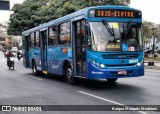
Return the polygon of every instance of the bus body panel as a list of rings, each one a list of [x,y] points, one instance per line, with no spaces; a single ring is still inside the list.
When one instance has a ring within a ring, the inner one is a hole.
[[[58,47],[54,46],[56,47],[48,47],[48,72],[53,74],[62,75],[63,75],[63,73],[64,61],[66,60],[72,64],[72,57],[71,59],[72,54],[71,56],[72,48],[69,46],[62,46]],[[62,53],[63,48],[64,49],[67,49],[67,52]]]
[[[41,68],[41,57],[40,48],[30,48],[29,51],[29,64],[30,64],[29,68],[32,68],[32,64],[33,60],[35,60],[37,68],[37,70],[39,70],[40,72]]]
[[[48,28],[53,25],[58,25],[56,24],[62,23],[66,21],[70,21],[71,23],[71,32],[70,37],[71,35],[71,40],[70,45],[62,45],[50,46],[49,47],[47,42],[46,45],[46,50],[44,50],[43,55],[41,53],[42,49],[38,48],[29,48],[28,54],[29,60],[29,68],[32,68],[32,61],[35,60],[36,62],[38,72],[39,71],[47,70],[49,72],[48,73],[60,75],[64,75],[64,67],[66,67],[63,62],[67,61],[72,65],[73,69],[73,76],[78,76],[85,77],[89,79],[99,79],[118,78],[135,77],[144,75],[144,65],[143,58],[144,56],[143,51],[135,52],[98,52],[89,50],[86,42],[85,51],[85,62],[86,70],[83,74],[81,71],[79,76],[77,72],[76,50],[76,43],[77,39],[74,26],[76,26],[73,24],[82,19],[85,19],[87,23],[86,25],[87,27],[88,22],[100,22],[105,19],[109,22],[122,22],[126,23],[132,20],[132,22],[137,23],[142,23],[142,19],[141,18],[137,19],[123,18],[109,18],[103,17],[105,18],[88,17],[88,12],[93,9],[122,9],[140,11],[133,8],[121,6],[120,7],[114,6],[98,6],[96,7],[86,8],[76,12],[60,18],[41,25],[37,27],[33,28],[22,33],[22,35],[29,34],[33,32],[39,31],[44,29],[47,30],[47,35],[48,33]],[[133,55],[138,55],[137,58],[126,59],[116,58],[113,59],[113,57],[108,55],[113,55],[117,56],[118,54],[121,55]],[[101,68],[95,64],[94,65],[93,60],[96,63],[105,65],[105,68]],[[42,60],[41,56],[45,57],[44,58],[45,64],[42,68]],[[128,73],[126,74],[117,74],[122,71],[124,71]],[[25,61],[26,61],[25,57],[23,61],[24,66],[27,66]],[[137,66],[136,62],[140,62],[142,64],[139,66]],[[27,49],[23,49],[23,52],[25,56],[26,50]],[[47,41],[48,43],[48,34],[47,36]],[[131,63],[128,62],[131,61]]]
[[[132,77],[143,76],[144,74],[144,68],[143,55],[144,57],[143,51],[141,52],[125,52],[126,55],[137,55],[138,53],[138,57],[137,58],[133,58],[127,59],[123,57],[123,59],[120,58],[113,58],[114,54],[116,56],[121,56],[123,55],[119,52],[111,52],[106,54],[106,53],[93,52],[91,53],[88,49],[87,54],[87,68],[88,66],[87,74],[87,78],[90,79],[100,79],[115,78]],[[128,73],[126,74],[119,74],[117,73],[121,71],[125,71]],[[105,68],[100,68],[99,64],[104,64],[105,66]],[[109,56],[107,55],[111,55],[109,59],[105,59],[104,55]],[[139,62],[143,62],[141,64],[141,66],[137,66],[137,61]],[[133,60],[137,60],[136,61],[131,63],[129,62]],[[123,65],[121,62],[123,60]],[[103,54],[103,58],[102,56]],[[98,62],[98,66],[97,64]],[[94,61],[96,62],[93,62]]]
[[[24,67],[27,68],[26,65],[26,61],[25,52],[26,54],[25,49],[22,49],[22,52],[23,64]]]
[[[53,73],[57,73],[57,67],[56,67],[58,62],[57,61],[56,55],[57,49],[57,47],[48,47],[48,53],[47,51],[48,57],[47,55],[48,59],[48,72]]]
[[[88,17],[88,11],[92,10],[93,9],[100,9],[98,8],[103,9],[123,9],[130,10],[141,11],[130,7],[122,6],[95,6],[97,7],[92,7],[83,9],[73,13],[60,18],[49,22],[41,25],[37,27],[30,29],[26,31],[22,32],[22,34],[27,34],[33,31],[37,31],[35,30],[40,29],[47,27],[56,23],[62,22],[68,19],[72,19],[72,21],[74,17],[75,18],[79,16],[83,15],[87,16],[87,20],[91,19]],[[115,19],[113,18],[106,18],[112,21],[112,19]],[[122,21],[124,20],[126,19],[122,19]]]
[[[117,78],[123,78],[132,77],[136,77],[143,76],[144,74],[144,65],[142,62],[142,64],[138,69],[137,67],[131,68],[127,67],[123,68],[113,68],[105,69],[101,69],[95,65],[94,65],[88,61],[87,64],[87,65],[89,68],[87,76],[88,79],[102,79]],[[124,70],[129,74],[125,75],[118,75],[117,73],[120,71],[124,71]]]

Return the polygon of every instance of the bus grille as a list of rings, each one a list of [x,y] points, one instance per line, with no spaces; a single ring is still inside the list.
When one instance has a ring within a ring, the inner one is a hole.
[[[106,64],[107,67],[121,67],[124,66],[122,67],[127,66],[133,66],[137,64],[135,63],[133,64]]]
[[[138,58],[139,54],[102,54],[102,58],[105,59],[125,59]]]

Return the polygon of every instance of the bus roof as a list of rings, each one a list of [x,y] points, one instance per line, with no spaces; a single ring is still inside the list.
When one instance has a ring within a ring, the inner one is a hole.
[[[75,12],[62,17],[48,22],[33,28],[25,31],[21,33],[23,34],[21,35],[30,34],[28,33],[33,32],[47,27],[55,24],[58,23],[68,20],[75,17],[83,15],[87,16],[88,15],[88,11],[92,9],[100,9],[98,8],[102,9],[106,9],[104,8],[111,9],[122,9],[131,10],[140,11],[140,10],[126,6],[122,6],[110,5],[104,5],[106,6],[102,6],[88,7]]]

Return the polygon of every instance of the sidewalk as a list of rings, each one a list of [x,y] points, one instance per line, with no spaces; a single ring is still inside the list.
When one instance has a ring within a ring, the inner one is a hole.
[[[148,62],[150,61],[145,61],[144,64],[145,68],[148,69],[155,69],[160,70],[160,62],[158,61],[154,61],[154,66],[148,66]]]

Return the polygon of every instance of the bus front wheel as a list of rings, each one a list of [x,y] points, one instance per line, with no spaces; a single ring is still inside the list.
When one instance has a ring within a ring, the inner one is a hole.
[[[71,65],[68,65],[66,69],[66,76],[68,83],[73,84],[75,83],[75,77],[73,77]]]
[[[107,79],[107,82],[110,83],[115,83],[117,80],[117,78],[113,78],[115,79]]]

